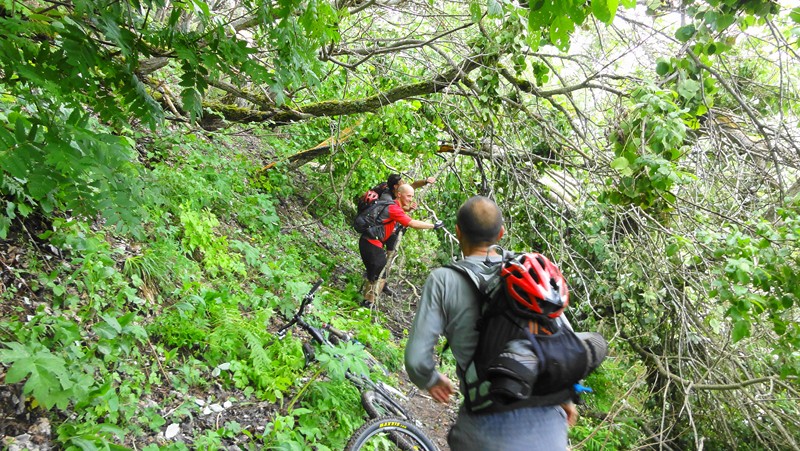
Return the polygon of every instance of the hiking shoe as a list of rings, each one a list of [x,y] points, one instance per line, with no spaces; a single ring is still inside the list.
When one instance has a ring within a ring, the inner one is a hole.
[[[374,303],[368,300],[365,299],[360,303],[361,307],[372,309],[374,305]]]
[[[382,292],[390,297],[394,297],[398,294],[396,292],[387,285],[385,285],[382,290]]]

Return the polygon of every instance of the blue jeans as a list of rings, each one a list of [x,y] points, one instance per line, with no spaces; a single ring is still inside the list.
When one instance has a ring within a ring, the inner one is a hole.
[[[452,451],[551,451],[567,450],[567,420],[565,411],[559,406],[528,407],[500,413],[475,415],[468,413],[462,404],[455,423],[448,434],[448,443]]]

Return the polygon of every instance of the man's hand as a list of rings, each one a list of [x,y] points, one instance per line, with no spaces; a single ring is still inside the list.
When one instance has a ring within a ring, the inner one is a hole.
[[[445,404],[449,402],[450,395],[454,394],[455,390],[453,385],[451,381],[444,375],[440,374],[439,381],[428,390],[433,399],[437,402]]]
[[[577,423],[578,417],[578,413],[575,404],[571,402],[565,403],[560,405],[564,410],[567,416],[567,421],[569,427],[573,426]]]
[[[425,180],[427,184],[431,184],[435,183],[436,179],[437,178],[430,176],[432,177],[428,177]]]

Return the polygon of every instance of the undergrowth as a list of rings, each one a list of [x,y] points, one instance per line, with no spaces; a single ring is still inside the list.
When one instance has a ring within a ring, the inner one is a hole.
[[[145,153],[148,169],[141,172],[142,237],[122,233],[91,217],[55,213],[51,228],[37,237],[63,254],[63,262],[45,268],[32,252],[27,277],[46,301],[30,317],[17,316],[0,319],[0,363],[7,366],[6,383],[21,383],[31,407],[44,410],[54,421],[57,441],[66,449],[111,449],[134,444],[140,449],[187,449],[188,444],[157,444],[152,437],[170,423],[179,423],[199,414],[200,407],[177,393],[201,393],[212,385],[275,405],[273,418],[265,418],[264,433],[246,430],[233,422],[191,438],[191,448],[214,449],[233,436],[247,437],[253,448],[338,449],[363,421],[357,390],[342,378],[346,367],[362,365],[358,348],[346,358],[321,358],[318,364],[307,366],[298,333],[279,340],[273,333],[290,316],[314,281],[323,277],[326,286],[313,305],[312,316],[352,332],[392,369],[401,367],[401,352],[374,314],[356,306],[360,277],[334,277],[335,269],[343,264],[342,257],[321,247],[322,228],[307,235],[279,218],[277,206],[294,194],[288,175],[279,170],[268,176],[258,173],[259,162],[240,152],[230,139],[218,136],[213,145],[201,136],[166,135],[153,140]],[[346,223],[324,225],[339,237],[351,235]],[[300,211],[304,222],[313,223],[316,219]]]

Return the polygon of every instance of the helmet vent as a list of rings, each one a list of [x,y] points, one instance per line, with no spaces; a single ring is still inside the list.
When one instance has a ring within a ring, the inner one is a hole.
[[[537,284],[541,284],[541,281],[538,274],[531,268],[528,272],[535,282]]]

